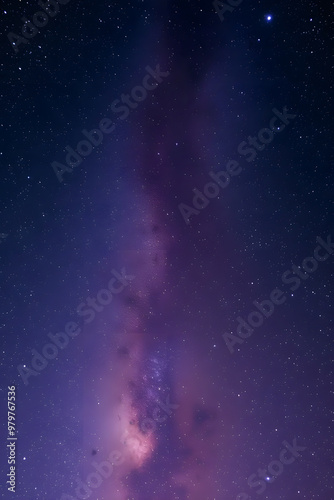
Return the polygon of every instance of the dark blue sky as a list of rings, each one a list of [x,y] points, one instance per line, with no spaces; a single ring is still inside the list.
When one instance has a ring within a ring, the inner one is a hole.
[[[308,3],[241,2],[221,20],[211,2],[99,2],[62,2],[57,13],[26,43],[20,43],[15,51],[7,36],[9,32],[22,36],[22,16],[30,20],[42,7],[36,2],[10,2],[1,12],[1,124],[0,132],[1,199],[0,252],[2,353],[1,362],[2,453],[0,462],[3,479],[8,472],[7,387],[16,385],[16,495],[3,488],[3,498],[65,500],[83,498],[103,500],[253,500],[257,498],[276,500],[331,500],[330,393],[331,389],[333,260],[330,243],[318,243],[332,237],[332,116],[330,8]],[[83,133],[98,128],[104,118],[113,132]],[[272,133],[272,118],[283,112],[280,130]],[[60,183],[51,164],[65,165]],[[72,169],[65,159],[69,150],[79,163]],[[187,224],[180,210],[181,204],[191,215]],[[233,160],[235,172],[225,173]]]

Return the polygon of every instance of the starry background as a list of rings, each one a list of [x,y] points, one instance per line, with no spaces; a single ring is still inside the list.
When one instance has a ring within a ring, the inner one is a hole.
[[[2,498],[66,500],[76,498],[77,479],[84,481],[93,470],[92,461],[104,462],[112,450],[119,450],[124,460],[87,498],[102,500],[253,500],[257,498],[276,500],[332,500],[332,347],[333,255],[293,293],[281,281],[281,274],[313,254],[317,236],[326,239],[332,228],[332,50],[332,8],[315,2],[242,2],[221,21],[211,2],[134,1],[93,2],[70,0],[27,45],[20,45],[16,54],[6,35],[10,31],[20,34],[23,15],[30,19],[39,8],[37,2],[9,0],[1,10],[1,133],[0,142],[1,187],[0,264],[1,288],[1,473],[7,475],[7,385],[16,385],[17,483],[15,495],[2,486]],[[80,130],[95,128],[103,117],[110,117],[118,126],[60,184],[50,163],[64,162],[66,145],[74,148],[83,137]],[[187,225],[179,211],[179,203],[192,204],[194,187],[202,191],[212,171],[224,170],[228,160],[238,160],[243,171]],[[285,291],[287,300],[247,339],[230,353],[223,334],[235,334],[238,316],[245,318],[254,308],[253,301],[267,299],[276,286]],[[19,365],[31,366],[32,348],[40,352],[48,340],[47,334],[62,331],[67,321],[78,321],[81,331],[38,376],[30,376],[26,386],[17,370]],[[297,116],[250,164],[237,153],[239,143],[268,125],[275,109],[284,109]],[[141,83],[148,67],[158,66],[169,74],[123,122],[112,113],[111,103]],[[135,276],[126,288],[87,325],[77,314],[77,305],[107,286],[114,269]],[[268,472],[263,493],[247,484],[248,477],[278,458],[285,439],[291,445],[294,438],[306,450],[273,481]],[[152,417],[157,400],[167,401],[177,406],[152,431],[142,432],[143,419]]]

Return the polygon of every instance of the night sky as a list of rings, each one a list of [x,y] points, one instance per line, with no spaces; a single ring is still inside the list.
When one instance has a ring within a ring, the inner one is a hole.
[[[1,498],[23,500],[332,500],[333,377],[332,366],[334,230],[333,225],[333,76],[332,4],[324,2],[202,1],[139,0],[135,1],[9,0],[1,10],[0,170],[1,384]],[[8,386],[15,386],[15,491],[9,491]]]

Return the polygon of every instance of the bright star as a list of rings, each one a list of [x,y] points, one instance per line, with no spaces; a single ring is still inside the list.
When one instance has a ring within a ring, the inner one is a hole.
[[[269,23],[272,19],[272,16],[270,15],[266,15],[266,19]]]

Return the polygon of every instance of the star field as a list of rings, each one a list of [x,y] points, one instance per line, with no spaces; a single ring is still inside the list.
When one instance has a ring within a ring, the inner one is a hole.
[[[3,499],[15,497],[8,488],[8,387],[15,386],[15,495],[19,500],[266,500],[332,500],[332,359],[334,238],[332,188],[332,6],[306,2],[275,4],[243,1],[182,3],[169,0],[78,2],[72,0],[10,1],[1,9],[0,102],[1,223],[0,227],[1,327],[1,366],[2,450],[0,454]]]

